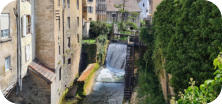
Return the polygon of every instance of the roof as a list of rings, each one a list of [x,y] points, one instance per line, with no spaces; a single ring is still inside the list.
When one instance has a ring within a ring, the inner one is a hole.
[[[141,10],[139,7],[138,2],[137,4],[137,0],[125,0],[125,6],[125,10],[129,12],[140,12]],[[123,2],[124,0],[107,0],[107,11],[119,11],[119,8],[116,8],[115,5],[119,5],[124,3]]]
[[[35,62],[31,62],[29,65],[29,69],[32,69],[30,70],[34,72],[39,75],[41,75],[39,76],[46,80],[50,82],[53,82],[56,77],[56,74],[51,70]]]

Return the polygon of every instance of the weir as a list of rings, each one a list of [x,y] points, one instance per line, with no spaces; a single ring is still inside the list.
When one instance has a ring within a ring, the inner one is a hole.
[[[99,71],[97,72],[97,76],[96,81],[93,87],[93,89],[90,95],[86,97],[85,101],[83,102],[90,104],[122,104],[124,98],[125,80],[125,73],[127,54],[127,44],[111,43],[108,48],[105,67],[101,67]]]

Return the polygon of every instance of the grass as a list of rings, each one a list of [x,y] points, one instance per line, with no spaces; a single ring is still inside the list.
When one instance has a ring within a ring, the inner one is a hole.
[[[131,31],[120,31],[121,34],[125,34],[130,35],[132,34]]]
[[[96,44],[96,40],[94,39],[86,39],[88,40],[83,40],[83,44]]]
[[[124,37],[120,37],[120,40],[124,41],[128,40],[128,36],[122,36]]]

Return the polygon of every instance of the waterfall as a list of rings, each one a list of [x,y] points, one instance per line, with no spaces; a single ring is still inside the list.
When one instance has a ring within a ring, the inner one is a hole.
[[[94,86],[91,94],[85,99],[85,103],[88,104],[122,104],[124,93],[124,82],[125,68],[127,52],[127,45],[114,43],[111,43],[108,48],[108,50],[106,60],[106,67],[101,67],[97,74],[96,83],[95,81]]]
[[[118,69],[124,70],[125,68],[126,61],[127,45],[123,44],[112,43],[111,45],[110,43],[108,50],[106,60],[106,67]]]
[[[101,70],[99,76],[98,74],[97,81],[100,82],[122,82],[124,81],[125,69],[126,60],[127,50],[127,45],[123,44],[111,43],[108,48],[108,50],[106,60],[106,68],[105,68]]]

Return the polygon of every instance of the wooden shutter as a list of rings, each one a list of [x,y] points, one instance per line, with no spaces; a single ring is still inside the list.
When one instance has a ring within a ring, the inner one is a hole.
[[[23,34],[22,32],[23,35],[21,36],[26,36],[26,23],[27,25],[26,20],[26,16],[25,14],[22,18],[22,26],[23,30],[22,28]]]

